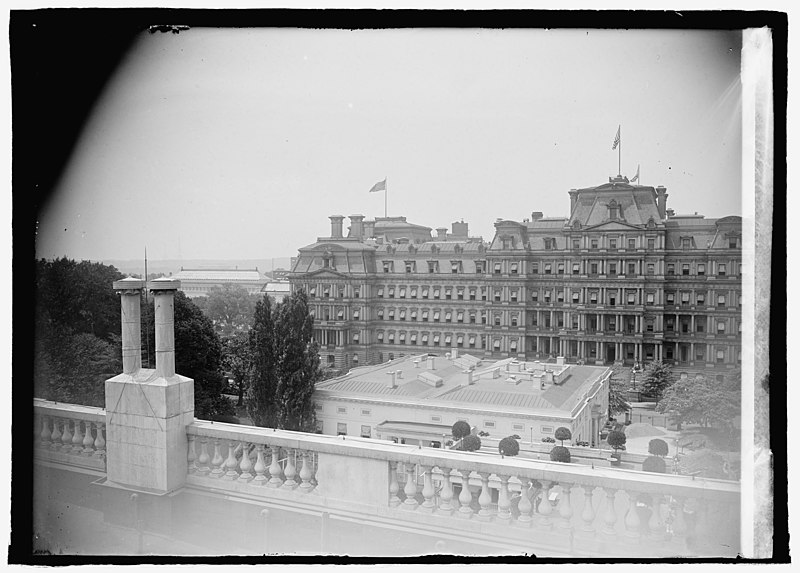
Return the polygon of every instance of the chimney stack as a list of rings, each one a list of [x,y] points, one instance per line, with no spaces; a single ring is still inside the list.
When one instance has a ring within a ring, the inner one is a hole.
[[[657,205],[658,211],[662,219],[666,219],[666,203],[668,195],[664,186],[656,186],[657,201]]]
[[[113,287],[121,297],[121,323],[123,374],[133,375],[141,369],[141,314],[140,307],[142,289],[145,285],[145,281],[131,277],[113,282]]]
[[[458,351],[457,347],[453,347],[451,353],[451,358],[452,360],[456,360],[458,357]]]
[[[451,226],[452,228],[452,236],[460,238],[468,238],[468,224],[462,220],[459,222],[453,222]]]
[[[431,370],[435,370],[435,357],[431,356],[430,355],[427,359],[427,369]]]
[[[180,288],[180,280],[163,277],[149,282],[148,287],[154,296],[155,312],[155,340],[156,362],[156,376],[166,379],[172,378],[175,374],[174,312],[174,292]]]
[[[366,239],[374,238],[374,232],[375,222],[373,219],[368,221],[363,221],[363,238]]]
[[[344,217],[340,215],[335,215],[328,218],[331,220],[331,238],[342,238],[342,225]]]
[[[397,370],[396,373],[396,379],[401,380],[399,379],[403,379],[403,371],[401,370]]]
[[[467,381],[468,385],[473,385],[474,383],[474,372],[472,369],[468,369],[463,371],[467,376]]]
[[[397,387],[396,382],[396,373],[395,371],[391,371],[386,374],[390,376],[390,380],[387,385],[389,389],[393,389]]]
[[[363,237],[363,225],[364,215],[350,215],[349,217],[351,223],[349,237],[360,239],[364,238]]]
[[[445,241],[447,238],[447,228],[445,227],[441,227],[436,229],[437,233],[437,239],[440,240]]]

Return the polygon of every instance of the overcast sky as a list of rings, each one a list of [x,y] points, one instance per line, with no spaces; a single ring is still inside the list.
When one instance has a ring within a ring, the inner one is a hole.
[[[143,34],[114,77],[82,134],[69,166],[39,221],[36,256],[100,260],[141,258],[145,245],[150,259],[270,258],[296,255],[298,248],[330,234],[329,214],[384,216],[384,193],[367,193],[373,184],[388,176],[388,212],[434,229],[464,219],[472,234],[491,239],[496,218],[520,220],[539,210],[547,216],[569,216],[568,189],[602,184],[618,172],[618,153],[611,149],[618,125],[622,124],[622,173],[632,178],[641,164],[641,183],[668,187],[668,206],[680,214],[697,212],[712,217],[741,214],[740,33],[704,31],[508,30],[431,29],[385,30],[195,29],[177,34]]]

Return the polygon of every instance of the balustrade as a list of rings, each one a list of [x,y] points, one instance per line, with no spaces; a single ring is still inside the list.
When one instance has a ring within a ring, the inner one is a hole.
[[[69,404],[60,404],[35,398],[34,409],[36,455],[52,459],[61,463],[103,469],[105,464],[105,441],[104,437],[105,425],[105,413],[103,409]]]

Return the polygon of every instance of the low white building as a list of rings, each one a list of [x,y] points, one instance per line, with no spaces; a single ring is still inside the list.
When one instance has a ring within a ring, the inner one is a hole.
[[[280,303],[291,295],[291,284],[287,281],[270,281],[263,286],[261,293],[266,294],[272,298],[276,303]]]
[[[571,430],[574,441],[586,441],[593,445],[599,445],[599,432],[607,419],[610,367],[563,364],[563,358],[554,364],[522,361],[511,358],[495,361],[482,360],[468,354],[460,354],[454,349],[444,356],[423,355],[402,357],[382,364],[354,368],[346,375],[318,383],[314,394],[318,433],[338,434],[387,439],[404,443],[439,446],[450,437],[452,425],[459,420],[467,421],[477,431],[485,431],[495,439],[517,434],[523,442],[540,442],[543,437],[553,436],[556,428],[563,426]]]
[[[260,294],[268,279],[256,269],[220,268],[194,269],[186,269],[182,268],[178,273],[171,277],[180,281],[180,288],[188,297],[193,298],[207,295],[212,288],[221,288],[227,285],[236,286],[244,289],[250,294]]]

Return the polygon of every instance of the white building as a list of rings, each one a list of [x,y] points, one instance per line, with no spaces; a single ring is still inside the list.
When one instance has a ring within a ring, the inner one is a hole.
[[[250,294],[259,294],[268,280],[265,276],[260,273],[257,268],[253,269],[224,268],[192,269],[182,269],[171,278],[180,280],[180,288],[189,298],[207,296],[209,291],[215,287],[221,288],[228,285],[241,287]]]
[[[494,361],[482,360],[468,354],[460,354],[454,349],[445,356],[420,355],[403,357],[378,365],[356,367],[344,376],[320,382],[314,394],[318,433],[334,435],[338,434],[387,439],[410,444],[439,445],[450,437],[452,425],[459,420],[465,420],[478,431],[485,431],[495,439],[517,434],[523,442],[540,442],[543,437],[552,436],[557,427],[564,426],[571,430],[574,441],[586,441],[593,445],[599,445],[599,431],[607,419],[610,367],[565,365],[562,358],[556,363],[527,362],[511,358]]]

